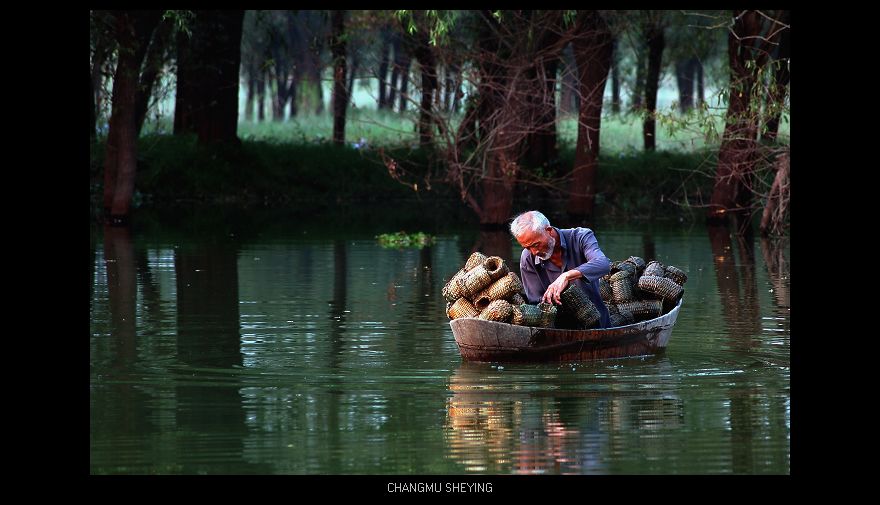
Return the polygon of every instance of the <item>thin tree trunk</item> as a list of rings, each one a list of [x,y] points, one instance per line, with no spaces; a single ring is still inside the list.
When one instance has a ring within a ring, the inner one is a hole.
[[[464,91],[462,90],[463,80],[464,77],[460,66],[456,65],[455,69],[454,82],[454,91],[452,107],[452,112],[456,114],[459,112],[460,108],[461,100],[464,96]]]
[[[141,75],[136,104],[136,130],[139,135],[147,115],[149,104],[155,85],[160,79],[165,61],[165,55],[167,44],[172,32],[173,24],[168,20],[162,20],[155,30],[145,57],[144,67]]]
[[[345,118],[347,106],[346,79],[346,49],[344,20],[346,11],[334,10],[331,15],[332,33],[330,44],[334,65],[334,88],[332,97],[334,118],[333,127],[333,142],[338,145],[343,145],[345,141]]]
[[[662,26],[653,24],[647,29],[648,54],[648,70],[645,87],[646,95],[646,115],[644,120],[643,133],[645,150],[653,152],[656,148],[656,108],[663,49],[665,45],[664,31]]]
[[[644,102],[645,80],[645,68],[646,64],[645,57],[645,51],[640,48],[637,50],[636,61],[636,71],[632,94],[630,110],[633,112],[639,112],[643,107]]]
[[[695,65],[696,74],[697,96],[697,100],[696,105],[701,107],[705,101],[704,83],[703,72],[703,66],[701,61],[698,58]]]
[[[534,131],[527,136],[527,144],[526,159],[531,166],[546,166],[548,162],[558,158],[556,120],[556,107],[555,98],[556,76],[559,60],[551,59],[543,63],[544,80],[544,88],[543,93],[536,93],[535,100],[539,101],[537,105],[540,117]]]
[[[255,86],[256,88],[255,79],[250,75],[250,71],[247,80],[247,88],[245,104],[244,117],[244,121],[250,122],[253,121],[253,117],[255,96]]]
[[[719,150],[717,172],[706,220],[712,223],[728,222],[728,214],[740,215],[736,219],[743,223],[749,223],[745,217],[750,209],[752,199],[751,176],[757,157],[757,138],[758,122],[755,111],[751,110],[750,103],[757,76],[766,63],[769,55],[768,48],[774,45],[780,33],[771,29],[769,36],[762,36],[768,33],[767,23],[772,23],[763,14],[756,11],[736,11],[734,15],[735,25],[728,35],[728,48],[730,71],[730,88],[725,130]],[[746,66],[747,60],[754,63]]]
[[[599,138],[603,97],[612,57],[612,36],[603,18],[595,10],[584,15],[583,23],[573,43],[579,77],[579,93],[581,97],[574,168],[572,174],[572,188],[567,205],[567,213],[576,218],[592,218],[595,199],[595,184],[598,166]]]
[[[120,49],[117,66],[114,77],[113,100],[104,169],[105,180],[104,195],[104,208],[112,223],[117,224],[125,222],[129,215],[135,180],[137,135],[136,126],[136,101],[139,78],[139,72],[151,34],[160,20],[161,11],[116,12],[117,28],[116,34]]]
[[[679,96],[678,104],[680,114],[686,114],[694,107],[694,84],[695,64],[696,60],[693,58],[688,58],[690,59],[677,61],[675,65],[676,79]]]
[[[577,70],[574,55],[571,44],[567,44],[562,53],[561,59],[563,66],[561,81],[560,104],[559,108],[561,114],[571,114],[578,110],[577,89],[578,83]]]
[[[419,64],[421,75],[421,98],[419,120],[419,142],[422,147],[430,146],[432,139],[433,109],[434,95],[437,88],[436,60],[426,33],[419,32],[413,42],[415,46],[414,55]]]
[[[387,106],[388,102],[387,95],[387,80],[390,57],[389,53],[391,49],[391,38],[389,30],[386,28],[381,31],[381,38],[380,51],[381,55],[378,73],[378,110],[384,110]]]
[[[103,103],[103,83],[104,81],[103,68],[107,63],[108,57],[115,45],[115,41],[105,35],[103,32],[99,32],[94,55],[92,60],[91,75],[95,121],[95,128],[97,131],[97,121],[101,114]]]
[[[355,81],[358,71],[359,71],[360,61],[357,51],[353,51],[353,53],[350,57],[350,64],[347,89],[347,103],[353,106],[353,96],[355,88]]]
[[[450,64],[446,66],[444,84],[443,95],[442,110],[448,113],[452,111],[454,92],[455,94],[455,76],[458,72],[458,67],[454,64]]]
[[[612,55],[611,78],[612,95],[611,104],[611,112],[615,115],[619,115],[621,111],[620,86],[618,49],[617,48],[618,45],[616,37],[612,44]]]
[[[89,130],[90,137],[90,141],[93,142],[96,140],[97,132],[97,127],[96,110],[95,101],[94,82],[91,76],[91,71],[90,73],[90,132]]]
[[[408,91],[410,67],[411,67],[411,57],[407,55],[404,60],[401,68],[400,79],[399,111],[400,113],[404,113],[407,108],[407,103],[409,98]]]
[[[790,163],[789,153],[785,153],[776,160],[776,174],[764,208],[760,224],[760,231],[763,236],[775,235],[781,235],[784,229],[785,218],[787,214],[789,197]]]
[[[769,115],[764,135],[767,140],[774,141],[777,139],[780,122],[786,94],[786,90],[790,81],[790,71],[789,67],[790,51],[790,28],[786,28],[781,32],[777,57],[775,62],[774,85],[771,93],[768,99],[768,108],[772,111]],[[784,11],[780,21],[786,25],[790,25],[790,11]]]
[[[260,70],[255,81],[257,101],[257,122],[265,122],[265,78],[266,70]]]
[[[386,100],[386,108],[393,110],[396,101],[398,86],[398,81],[401,71],[401,67],[403,59],[401,51],[402,51],[402,45],[400,39],[400,35],[392,31],[391,46],[394,52],[394,58],[392,66],[391,79],[389,85],[388,94]]]

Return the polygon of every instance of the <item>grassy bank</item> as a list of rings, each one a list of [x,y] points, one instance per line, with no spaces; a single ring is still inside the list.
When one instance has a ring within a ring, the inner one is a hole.
[[[148,123],[139,142],[135,206],[156,208],[184,202],[205,203],[228,203],[277,207],[290,205],[362,202],[425,201],[457,202],[457,194],[442,183],[443,169],[436,161],[438,157],[414,146],[413,117],[352,111],[345,131],[348,141],[344,147],[332,145],[327,137],[333,126],[330,116],[307,116],[284,122],[240,123],[241,147],[221,146],[210,148],[197,145],[195,137],[170,136],[168,121]],[[628,217],[689,217],[692,211],[682,204],[694,202],[711,192],[713,160],[718,145],[687,129],[658,127],[658,152],[644,152],[641,148],[641,121],[634,116],[603,117],[596,205],[598,215]],[[559,170],[569,170],[573,164],[576,130],[573,118],[561,118],[559,128],[560,149]],[[92,212],[96,214],[100,199],[104,144],[101,138],[92,147],[90,163]],[[409,181],[431,180],[430,189],[421,184],[418,191],[391,178],[378,153],[380,148],[410,172]],[[539,187],[523,186],[517,199],[540,205],[559,200],[557,194]]]

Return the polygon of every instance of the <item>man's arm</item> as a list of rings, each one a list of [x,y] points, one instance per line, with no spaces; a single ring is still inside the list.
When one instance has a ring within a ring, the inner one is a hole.
[[[536,303],[540,302],[544,292],[534,266],[534,261],[528,250],[523,250],[520,261],[520,277],[524,286],[528,303]]]
[[[573,245],[582,249],[586,262],[572,269],[562,273],[548,288],[543,295],[542,300],[549,303],[561,304],[561,294],[574,279],[586,278],[588,282],[595,282],[610,271],[610,262],[599,247],[596,239],[592,231],[577,233],[577,243]]]
[[[601,277],[610,272],[610,267],[611,263],[599,246],[594,234],[591,230],[579,234],[579,245],[582,249],[587,262],[580,265],[575,268],[578,272],[590,282],[595,282]]]

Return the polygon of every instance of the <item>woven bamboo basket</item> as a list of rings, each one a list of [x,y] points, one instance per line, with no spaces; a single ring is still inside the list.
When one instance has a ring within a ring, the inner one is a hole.
[[[633,263],[627,260],[623,260],[625,261],[618,262],[617,267],[618,272],[624,271],[628,272],[633,275],[637,275],[637,266]]]
[[[631,275],[628,271],[622,270],[611,277],[610,282],[612,293],[612,298],[614,302],[619,304],[636,300],[635,299],[635,294],[632,285]]]
[[[686,273],[676,267],[670,265],[665,267],[665,273],[664,277],[671,279],[680,286],[683,286],[686,282],[688,277]]]
[[[564,309],[572,314],[582,324],[584,328],[588,328],[594,325],[599,321],[600,315],[598,309],[585,292],[576,284],[572,283],[563,291],[560,297]]]
[[[621,315],[631,314],[634,322],[655,318],[662,314],[663,304],[662,300],[643,300],[641,301],[629,302],[618,304],[618,310]]]
[[[485,310],[492,301],[489,297],[485,290],[479,294],[474,297],[472,303],[477,311],[481,311]]]
[[[442,296],[449,302],[453,302],[462,296],[460,281],[468,271],[466,269],[462,268],[447,282],[442,291]]]
[[[507,300],[494,300],[479,314],[479,318],[493,321],[506,322],[510,321],[513,315],[513,307]]]
[[[598,282],[599,292],[602,299],[607,302],[612,300],[613,294],[611,286],[608,280],[604,278],[600,278]]]
[[[523,292],[524,288],[520,279],[514,272],[509,272],[497,280],[479,294],[477,298],[487,297],[489,301],[501,299],[506,299],[515,294]]]
[[[451,319],[455,319],[463,317],[476,317],[479,315],[480,311],[475,308],[466,298],[459,298],[453,303],[447,303],[447,316]]]
[[[508,298],[508,299],[514,306],[518,306],[527,303],[525,299],[521,293],[515,293]]]
[[[648,263],[643,272],[643,276],[658,276],[663,277],[665,272],[665,268],[663,264],[657,261],[652,261]]]
[[[544,320],[544,313],[536,305],[526,304],[522,304],[520,305],[512,305],[512,309],[513,313],[510,322],[512,324],[525,326],[538,327],[542,325]]]
[[[670,279],[663,277],[642,275],[638,282],[638,287],[641,291],[653,294],[667,300],[676,300],[682,291],[682,287]]]
[[[636,256],[630,256],[627,261],[635,265],[639,274],[643,271],[646,266],[646,262],[643,258]]]
[[[468,271],[459,282],[462,286],[462,295],[470,299],[474,299],[480,292],[501,277],[507,274],[509,270],[502,258],[495,256],[490,256],[485,259],[483,263]]]
[[[472,269],[478,265],[484,263],[487,257],[480,252],[473,252],[466,262],[464,269],[468,271]]]
[[[556,318],[558,311],[557,307],[553,304],[541,302],[536,305],[542,313],[542,317],[540,326],[544,327],[551,328],[555,326]]]

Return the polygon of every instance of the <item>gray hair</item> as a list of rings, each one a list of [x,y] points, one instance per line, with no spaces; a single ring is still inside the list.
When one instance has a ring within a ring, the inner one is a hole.
[[[512,221],[510,225],[510,232],[514,237],[518,237],[527,230],[535,231],[535,232],[544,230],[548,226],[550,226],[549,219],[539,211],[526,211],[516,216]]]

